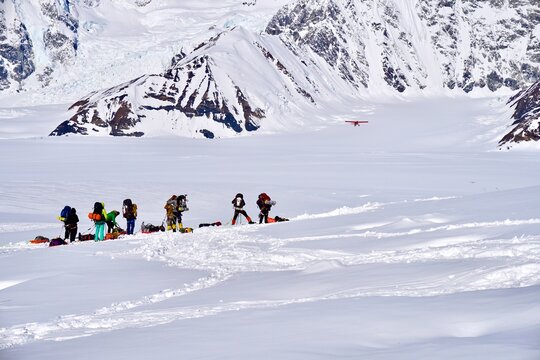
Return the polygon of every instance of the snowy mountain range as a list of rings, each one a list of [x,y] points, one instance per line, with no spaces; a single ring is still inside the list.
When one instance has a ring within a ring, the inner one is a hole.
[[[182,17],[182,21],[165,21],[177,11],[187,14],[187,8],[169,1],[122,1],[116,2],[130,11],[126,13],[134,23],[151,28],[148,17],[167,24],[167,41],[176,43],[177,52],[163,55],[160,61],[169,64],[158,71],[126,77],[104,90],[95,87],[89,95],[81,94],[71,107],[71,114],[51,135],[62,135],[71,133],[131,136],[174,134],[193,137],[227,137],[260,129],[270,131],[301,125],[307,116],[330,104],[347,104],[352,99],[377,94],[405,94],[485,91],[520,90],[540,79],[540,9],[534,1],[504,1],[377,0],[358,2],[345,0],[251,1],[227,1],[218,16],[201,25]],[[20,5],[18,1],[4,0],[2,13],[6,26],[0,29],[2,45],[0,73],[4,93],[46,86],[53,80],[63,82],[55,68],[68,69],[83,61],[91,74],[95,65],[78,56],[78,49],[88,42],[99,43],[101,34],[120,20],[107,12],[111,5],[98,1],[40,1],[38,5]],[[96,63],[108,62],[115,69],[115,59],[103,59]],[[198,34],[186,41],[189,31]]]

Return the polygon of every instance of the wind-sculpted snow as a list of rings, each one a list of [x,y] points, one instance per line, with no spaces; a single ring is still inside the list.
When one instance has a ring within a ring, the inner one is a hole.
[[[419,228],[413,228],[420,223],[412,215],[400,224],[409,224],[410,230],[391,232],[392,222],[362,226],[356,234],[347,231],[318,236],[286,236],[290,232],[300,234],[310,228],[306,222],[316,227],[319,220],[341,218],[337,223],[354,221],[354,216],[370,212],[382,212],[397,206],[410,209],[420,203],[455,201],[455,197],[434,197],[429,198],[372,204],[349,208],[345,207],[312,216],[298,216],[289,223],[263,226],[252,225],[217,228],[201,228],[190,234],[159,233],[138,235],[104,243],[82,243],[68,246],[80,250],[92,248],[96,256],[109,257],[114,260],[135,259],[163,263],[170,267],[203,271],[209,274],[175,289],[167,289],[135,299],[113,303],[89,313],[63,315],[51,321],[20,324],[0,329],[0,349],[8,349],[39,341],[65,341],[133,328],[156,327],[187,320],[212,317],[228,313],[281,308],[301,304],[317,304],[341,300],[377,297],[437,297],[469,292],[526,287],[540,285],[540,235],[530,235],[508,238],[489,236],[490,229],[516,228],[540,223],[540,219],[505,220],[453,223],[432,227],[429,221]],[[219,288],[231,286],[239,279],[252,274],[263,276],[279,276],[279,272],[286,274],[289,283],[276,287],[272,296],[241,291],[224,300],[212,301],[212,292]],[[397,278],[386,278],[375,283],[356,275],[367,266],[397,266],[409,269]],[[361,239],[375,238],[380,240],[401,237],[402,242],[392,249],[362,249]],[[461,262],[460,269],[434,266],[431,271],[425,272],[425,267],[455,261]],[[328,244],[337,239],[353,242],[346,248],[327,248]],[[206,292],[206,302],[198,304],[191,304],[188,298]],[[319,281],[332,274],[341,280],[335,283]],[[294,286],[307,281],[319,282],[317,287]],[[459,235],[463,229],[478,235]],[[434,222],[450,221],[428,217]],[[102,247],[113,242],[115,247]]]
[[[327,213],[317,214],[305,214],[297,216],[292,220],[301,220],[322,218],[338,216],[345,215],[353,215],[375,210],[382,206],[382,204],[374,203],[369,203],[359,207],[353,208],[347,207],[343,207],[332,211]]]

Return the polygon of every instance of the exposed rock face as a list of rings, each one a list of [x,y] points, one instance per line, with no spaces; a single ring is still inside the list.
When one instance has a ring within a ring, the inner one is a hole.
[[[272,18],[262,35],[246,31],[233,42],[222,43],[219,36],[196,48],[189,54],[179,54],[169,69],[160,74],[145,75],[127,83],[89,95],[72,107],[74,115],[58,127],[51,135],[75,133],[132,136],[154,133],[156,128],[163,128],[170,132],[187,136],[214,137],[257,130],[273,109],[296,109],[307,103],[313,110],[323,101],[340,101],[340,95],[353,96],[363,95],[367,90],[399,92],[450,89],[467,92],[480,88],[492,91],[523,88],[540,79],[540,8],[536,0],[375,0],[363,1],[341,0],[297,0],[280,9]],[[59,62],[74,56],[70,51],[77,48],[77,27],[75,18],[70,15],[69,2],[62,9],[52,6],[58,2],[51,0],[40,0],[42,13],[55,24],[61,24],[69,32],[52,30],[44,32],[44,40],[51,58]],[[54,75],[54,64],[42,69],[38,77],[44,84]],[[33,59],[29,51],[27,61],[20,61],[21,77],[30,72]],[[0,80],[14,77],[12,68],[0,67]],[[121,0],[140,7],[149,5],[151,0]],[[87,7],[100,6],[100,0],[80,0]],[[241,2],[244,8],[258,6],[256,0]],[[260,56],[264,56],[264,63],[251,64]],[[270,71],[275,77],[264,77]],[[222,50],[215,52],[215,44]],[[250,82],[250,78],[263,80]]]
[[[266,30],[270,34],[278,35],[288,43],[295,44],[305,51],[304,57],[310,50],[339,72],[340,76],[358,87],[376,86],[379,78],[401,93],[410,87],[443,86],[450,89],[460,88],[467,92],[477,87],[494,91],[502,87],[516,89],[540,79],[540,8],[536,0],[420,0],[416,1],[388,0],[356,1],[344,0],[300,0],[281,9],[270,22]]]
[[[0,0],[0,90],[5,90],[11,87],[22,88],[23,82],[35,73],[37,78],[44,86],[50,81],[52,72],[57,64],[66,64],[73,60],[76,54],[78,43],[78,21],[72,14],[69,1],[44,0],[28,3],[12,0]],[[33,28],[30,32],[27,21],[31,23]],[[34,17],[37,9],[38,18]],[[38,64],[38,56],[41,60]],[[39,36],[33,39],[32,36]]]
[[[540,80],[526,90],[519,93],[510,100],[509,103],[515,110],[512,117],[515,121],[512,125],[513,129],[500,140],[499,145],[501,146],[506,144],[523,142],[526,141],[536,141],[540,140]]]
[[[183,53],[174,58],[172,67],[161,74],[143,76],[130,82],[102,92],[95,93],[73,105],[74,115],[55,129],[50,135],[85,134],[98,133],[119,136],[142,136],[145,132],[137,129],[164,127],[173,132],[177,129],[196,137],[214,138],[216,130],[220,133],[224,131],[238,133],[257,130],[261,119],[265,118],[265,112],[251,103],[248,97],[236,83],[227,75],[221,73],[210,56],[204,54],[204,49],[215,45],[217,38],[199,47],[201,55],[196,55],[185,59]],[[221,80],[217,82],[216,71]]]
[[[32,43],[25,25],[14,15],[13,3],[1,1],[0,14],[0,90],[8,89],[14,83],[21,84],[21,82],[32,74],[35,70],[35,62]]]

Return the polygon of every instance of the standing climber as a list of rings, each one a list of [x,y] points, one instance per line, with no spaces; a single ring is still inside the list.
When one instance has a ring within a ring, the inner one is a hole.
[[[271,198],[265,193],[261,193],[258,197],[258,199],[256,203],[260,210],[259,217],[259,224],[261,224],[264,219],[264,223],[268,223],[268,217],[272,206],[276,204],[276,202],[271,200]]]
[[[94,221],[95,225],[95,236],[94,241],[103,241],[105,237],[105,225],[107,217],[107,213],[105,210],[103,202],[97,202],[94,204],[94,208],[93,212],[88,215],[90,219]]]
[[[75,208],[71,208],[69,213],[67,217],[66,217],[64,221],[65,227],[65,236],[64,238],[67,243],[68,237],[70,242],[74,242],[75,241],[78,230],[78,225],[79,219],[76,213],[76,209]]]
[[[171,230],[176,233],[176,222],[177,224],[176,212],[175,210],[177,206],[177,197],[176,195],[172,195],[167,201],[164,207],[164,208],[166,212],[166,216],[167,230]]]
[[[127,235],[133,235],[135,226],[135,221],[137,217],[137,205],[133,203],[131,199],[125,199],[123,202],[123,209],[122,207],[123,216],[126,220],[127,222],[127,226],[126,231]]]
[[[237,219],[240,214],[244,216],[250,224],[254,224],[254,223],[243,208],[245,206],[245,202],[243,198],[243,194],[239,193],[238,193],[232,201],[232,202],[234,209],[234,213],[232,221],[232,225],[235,225]]]

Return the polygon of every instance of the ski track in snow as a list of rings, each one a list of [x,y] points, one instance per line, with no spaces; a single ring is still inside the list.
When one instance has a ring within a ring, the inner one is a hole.
[[[496,239],[479,236],[459,237],[448,240],[448,232],[466,229],[481,229],[540,224],[540,219],[507,220],[420,227],[401,232],[379,232],[371,229],[386,225],[385,223],[362,227],[360,233],[283,238],[266,237],[257,232],[257,227],[245,226],[200,229],[192,234],[163,233],[137,236],[129,238],[131,249],[96,253],[103,256],[135,258],[161,262],[175,267],[208,271],[209,275],[177,289],[169,289],[134,300],[115,303],[86,314],[65,315],[49,322],[23,324],[0,329],[0,350],[36,341],[63,341],[128,328],[156,326],[181,320],[211,316],[227,312],[254,309],[264,309],[311,302],[373,296],[395,296],[424,297],[482,290],[532,286],[540,283],[540,236],[528,235],[506,239]],[[404,264],[460,260],[467,259],[505,259],[504,265],[483,266],[473,271],[469,269],[457,274],[432,276],[426,280],[346,289],[313,296],[274,300],[261,299],[141,311],[134,311],[136,308],[161,302],[222,284],[235,275],[246,272],[300,271],[307,274],[365,264]],[[308,241],[357,238],[375,238],[379,239],[412,236],[421,234],[434,234],[431,239],[396,250],[380,250],[363,253],[293,247]],[[349,215],[378,210],[388,205],[407,203],[403,201],[391,203],[370,203],[354,208],[343,207],[326,213],[297,216],[294,220],[306,220]],[[420,199],[412,201],[440,201],[454,198],[453,197]],[[17,249],[16,245],[0,247],[0,251]],[[29,249],[28,244],[20,244],[18,250]]]

